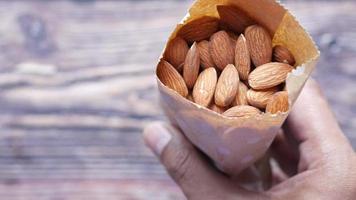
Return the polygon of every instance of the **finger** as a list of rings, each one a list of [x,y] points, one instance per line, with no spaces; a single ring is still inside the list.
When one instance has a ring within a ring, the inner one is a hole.
[[[296,139],[300,144],[300,148],[301,160],[299,168],[302,171],[309,167],[319,163],[330,153],[345,148],[351,148],[351,147],[346,138],[341,131],[339,126],[333,114],[330,109],[328,104],[321,92],[316,82],[310,79],[305,86],[284,126],[285,133],[290,135]]]
[[[204,194],[213,192],[215,188],[222,187],[220,186],[226,184],[227,178],[213,169],[197,150],[189,143],[183,135],[174,128],[166,124],[160,123],[154,123],[146,128],[144,132],[144,138],[146,143],[155,153],[160,158],[162,163],[165,167],[170,175],[181,188],[187,197],[191,197],[197,194]]]
[[[298,163],[299,158],[297,145],[292,142],[289,141],[285,136],[285,135],[281,129],[280,133],[278,133],[271,146],[271,150],[272,156],[278,164],[281,169],[286,175],[291,176],[295,175],[297,173],[297,169]]]

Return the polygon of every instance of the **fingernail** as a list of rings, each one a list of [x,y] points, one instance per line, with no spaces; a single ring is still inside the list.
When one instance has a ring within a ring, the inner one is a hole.
[[[143,134],[144,139],[145,143],[156,155],[156,156],[160,156],[172,137],[168,130],[164,125],[163,123],[157,122],[146,127]]]

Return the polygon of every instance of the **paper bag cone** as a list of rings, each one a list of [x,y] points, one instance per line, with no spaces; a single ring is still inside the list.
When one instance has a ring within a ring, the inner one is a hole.
[[[251,165],[263,156],[268,149],[280,128],[290,112],[273,114],[265,113],[247,118],[229,118],[198,105],[186,99],[173,90],[165,86],[157,77],[158,88],[160,93],[161,104],[166,114],[171,122],[179,127],[190,141],[213,160],[220,169],[229,174],[236,175]],[[286,82],[286,89],[289,95],[290,107],[291,108],[301,91],[316,64],[320,53],[309,35],[299,24],[296,20],[286,9],[276,2],[271,0],[197,0],[192,6],[183,20],[177,26],[169,38],[168,43],[179,34],[190,43],[194,40],[208,39],[212,33],[207,33],[199,38],[194,38],[194,33],[187,33],[184,27],[189,26],[201,26],[206,29],[210,29],[201,25],[198,20],[218,20],[220,25],[222,20],[220,16],[227,17],[234,16],[234,11],[225,13],[224,10],[217,11],[217,5],[229,5],[237,8],[236,12],[244,13],[256,22],[267,29],[273,38],[273,45],[281,44],[287,47],[291,51],[295,58],[297,67],[288,76]],[[233,22],[224,25],[237,28],[233,31],[241,31],[238,22]]]

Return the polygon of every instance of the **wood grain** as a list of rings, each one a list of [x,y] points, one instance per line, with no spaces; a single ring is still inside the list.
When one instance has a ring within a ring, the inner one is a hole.
[[[0,1],[0,186],[0,196],[4,199],[46,200],[51,199],[184,199],[180,191],[170,179],[158,161],[148,149],[144,147],[141,137],[142,128],[151,121],[164,119],[157,103],[157,94],[153,70],[167,37],[175,24],[183,17],[190,1],[127,1],[92,1],[79,3],[72,1]],[[356,137],[352,134],[356,127],[356,70],[355,66],[356,38],[356,2],[302,2],[294,3],[289,1],[285,4],[297,17],[316,40],[322,52],[322,58],[314,75],[321,84],[345,132],[356,147]]]

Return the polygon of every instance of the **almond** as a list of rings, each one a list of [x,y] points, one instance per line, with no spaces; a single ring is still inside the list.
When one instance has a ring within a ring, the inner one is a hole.
[[[200,59],[199,52],[197,48],[197,43],[194,43],[191,47],[187,54],[184,64],[183,69],[183,76],[185,81],[188,88],[189,89],[193,88],[199,73],[200,63]]]
[[[218,106],[215,104],[211,104],[209,107],[209,109],[220,114],[224,113],[226,110],[226,108]]]
[[[182,71],[182,67],[186,57],[187,53],[189,49],[188,45],[185,40],[179,37],[175,37],[177,38],[172,39],[167,46],[167,47],[166,51],[164,55],[164,59],[166,60],[174,66],[177,70],[181,72]]]
[[[219,31],[211,36],[210,40],[211,54],[213,60],[217,67],[221,70],[222,70],[229,64],[233,64],[234,60],[234,50],[233,45],[231,39],[228,34],[224,31]]]
[[[186,97],[188,94],[188,90],[183,78],[173,66],[169,63],[167,61],[161,60],[158,65],[156,72],[157,72],[157,75],[161,82],[168,87],[174,90],[178,93],[184,97]]]
[[[261,113],[262,112],[258,109],[254,107],[246,105],[240,105],[231,108],[224,112],[223,115],[229,117],[250,117]]]
[[[244,84],[245,83],[240,82],[238,87],[238,91],[235,99],[235,102],[232,104],[236,106],[237,105],[248,105],[247,96],[248,87]]]
[[[286,47],[279,45],[278,45],[273,48],[273,61],[285,63],[290,65],[293,66],[295,65],[295,59],[293,55]]]
[[[177,35],[180,36],[189,42],[192,43],[196,41],[198,42],[202,40],[208,39],[211,35],[217,31],[219,26],[219,22],[218,18],[206,16],[202,17],[187,23],[178,31]]]
[[[198,46],[200,57],[201,66],[205,69],[210,67],[214,67],[215,65],[213,60],[212,59],[210,51],[210,45],[209,41],[204,40],[200,42],[199,41]]]
[[[248,27],[245,31],[245,35],[247,42],[250,54],[253,64],[257,67],[266,63],[267,63],[271,62],[272,56],[272,40],[269,34],[263,27],[257,25],[253,25]]]
[[[239,82],[239,76],[237,71],[234,65],[230,64],[226,66],[226,67],[222,72],[218,80],[215,91],[215,104],[222,107],[225,107],[231,104],[236,96],[238,88]]]
[[[236,44],[235,51],[235,65],[239,73],[240,79],[243,80],[247,80],[250,72],[251,66],[250,55],[246,41],[246,40],[243,34],[241,34],[238,39]]]
[[[247,13],[234,6],[226,5],[217,5],[217,10],[219,14],[220,18],[221,21],[223,25],[228,27],[232,30],[238,33],[242,33],[245,29],[247,27],[256,23],[247,14]]]
[[[267,104],[269,100],[273,95],[275,93],[278,91],[278,88],[276,87],[272,88],[271,89],[258,91],[251,89],[247,91],[247,99],[249,104],[253,106],[261,109],[265,109]]]
[[[288,93],[285,91],[280,91],[282,92],[278,92],[273,95],[268,102],[266,108],[266,112],[274,114],[280,112],[286,112],[289,110]]]
[[[214,95],[215,90],[217,81],[217,73],[215,69],[216,68],[208,68],[201,72],[194,86],[193,91],[193,96],[194,102],[204,107],[207,107],[210,103]]]
[[[282,63],[272,62],[274,63],[268,63],[260,66],[251,72],[248,79],[249,84],[253,89],[260,90],[271,88],[280,84],[284,82],[289,72],[291,72],[294,68],[288,64]]]

